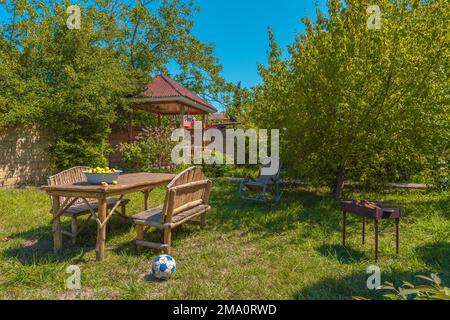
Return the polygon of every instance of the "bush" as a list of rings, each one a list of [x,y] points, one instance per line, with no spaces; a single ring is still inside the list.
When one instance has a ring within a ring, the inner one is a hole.
[[[163,168],[172,167],[171,156],[171,152],[176,143],[171,141],[171,128],[161,128],[159,129],[146,129],[144,133],[138,137],[137,141],[133,143],[125,143],[120,145],[119,148],[123,155],[122,160],[122,166],[125,170],[136,171],[154,171],[158,168]],[[257,166],[241,165],[241,166],[225,164],[179,164],[173,170],[178,173],[192,166],[200,166],[205,175],[212,178],[227,177],[237,177],[256,176],[257,172]]]
[[[217,178],[220,177],[224,177],[229,176],[229,174],[233,166],[234,165],[218,164],[202,164],[202,169],[206,176],[211,177]]]
[[[95,167],[99,166],[104,167],[108,165],[108,163],[105,157],[105,153],[109,150],[109,146],[106,142],[100,145],[89,141],[85,141],[81,139],[77,141],[69,142],[62,139],[56,141],[54,146],[51,149],[51,154],[53,161],[57,168],[67,168],[80,165],[84,166]]]
[[[444,157],[440,157],[437,161],[431,162],[432,164],[427,167],[418,174],[419,175],[414,176],[413,180],[417,180],[418,182],[427,184],[428,185],[432,185],[433,189],[440,191],[446,190],[450,188],[450,161]]]
[[[230,157],[225,154],[219,153],[217,150],[218,156],[222,156],[224,160],[224,164],[208,164],[204,163],[201,165],[204,172],[208,177],[216,177],[214,178],[223,177],[244,177],[249,175],[245,174],[251,166],[245,165],[226,164],[228,157],[228,161]]]
[[[417,276],[430,282],[430,285],[423,285],[417,286],[412,284],[408,282],[403,282],[403,287],[395,288],[392,283],[387,283],[382,289],[390,290],[395,292],[395,294],[388,294],[383,296],[390,300],[450,300],[450,288],[441,285],[441,279],[435,274],[431,274],[431,277]]]
[[[170,140],[172,128],[167,127],[165,128],[156,128],[146,129],[137,137],[137,141],[133,143],[125,143],[120,145],[119,148],[123,155],[122,162],[123,169],[134,171],[154,171],[155,167],[160,169],[164,167],[171,166],[171,151],[175,144],[176,143]]]
[[[437,163],[435,171],[434,180],[434,186],[439,190],[445,190],[450,188],[450,163],[444,160],[442,160]]]
[[[431,283],[432,284],[426,285],[415,285],[411,283],[404,281],[402,286],[397,288],[391,283],[384,283],[386,284],[380,288],[382,289],[392,291],[395,293],[391,294],[385,294],[384,297],[389,300],[450,300],[450,288],[443,286],[440,278],[435,274],[431,274],[430,277],[419,275],[418,278],[422,278]],[[360,300],[365,300],[365,298],[359,297],[355,297],[355,299]]]
[[[178,173],[192,166],[198,166],[202,168],[202,170],[207,177],[212,178],[217,178],[221,177],[232,176],[231,172],[232,172],[235,167],[234,165],[218,164],[209,164],[204,163],[200,164],[181,164],[176,167],[176,172]]]

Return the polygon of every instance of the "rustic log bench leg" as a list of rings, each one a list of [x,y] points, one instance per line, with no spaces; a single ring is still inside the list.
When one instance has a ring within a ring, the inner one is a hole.
[[[343,211],[343,218],[342,222],[343,226],[342,243],[345,248],[346,244],[346,213],[347,212]]]
[[[143,241],[144,239],[144,226],[142,225],[136,225],[137,236],[137,240],[139,241]],[[143,246],[138,244],[137,247],[138,249],[142,249],[143,247]]]
[[[77,219],[76,217],[72,217],[71,222],[72,241],[73,244],[76,244],[76,237],[78,233],[78,226]]]
[[[363,217],[362,233],[362,243],[364,246],[365,242],[365,231],[366,219],[367,218]]]
[[[398,218],[396,218],[396,254],[398,258],[399,252],[399,227],[400,219]]]
[[[60,197],[53,194],[52,199],[52,213],[54,217],[53,224],[52,222],[52,227],[54,246],[54,253],[57,254],[61,252],[62,250],[63,243],[62,232],[62,228],[60,219],[59,215],[57,218],[56,216],[60,209]]]
[[[378,259],[378,253],[379,247],[378,249],[379,242],[378,244],[379,239],[378,234],[379,230],[378,229],[378,221],[376,218],[374,223],[375,239],[375,260],[377,263]]]
[[[166,255],[170,255],[171,253],[171,240],[172,232],[171,228],[165,228],[164,231],[164,243],[165,247],[164,248],[164,252]]]
[[[143,191],[144,197],[144,210],[148,210],[149,208],[149,196],[151,189],[150,189]]]
[[[125,218],[127,218],[126,207],[125,205],[121,205],[121,215]]]
[[[202,213],[204,214],[201,214],[200,219],[200,225],[201,229],[204,229],[206,225],[206,213]]]

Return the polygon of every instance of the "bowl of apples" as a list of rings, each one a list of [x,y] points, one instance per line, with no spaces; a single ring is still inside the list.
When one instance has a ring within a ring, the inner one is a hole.
[[[117,183],[119,176],[122,172],[122,171],[114,169],[115,168],[104,167],[106,168],[96,167],[98,168],[93,168],[83,172],[85,175],[88,183],[91,184],[96,185],[100,185],[117,184]]]

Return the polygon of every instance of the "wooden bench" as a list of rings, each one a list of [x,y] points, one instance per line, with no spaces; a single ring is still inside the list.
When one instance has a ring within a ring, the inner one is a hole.
[[[63,234],[70,237],[74,244],[78,235],[92,217],[91,209],[96,211],[98,208],[98,201],[89,201],[89,206],[81,199],[68,198],[64,197],[60,197],[60,206],[74,201],[64,212],[62,216],[71,218],[71,231],[62,230]],[[61,172],[48,178],[46,183],[50,186],[69,184],[86,181],[85,174],[82,172],[91,168],[88,167],[78,166]],[[116,212],[122,217],[126,218],[126,204],[130,201],[126,199],[108,198],[106,201],[108,208],[113,208],[120,201],[119,207],[122,209]],[[80,226],[78,223],[78,218],[85,215],[90,215]],[[50,202],[52,203],[52,198],[50,195]]]
[[[146,247],[162,249],[166,255],[171,253],[171,243],[172,229],[184,223],[189,223],[199,225],[202,229],[205,225],[206,212],[211,209],[208,203],[212,183],[204,174],[199,167],[192,167],[177,175],[171,182],[167,188],[163,207],[150,209],[133,216],[133,220],[136,226],[137,232],[137,236],[136,243],[138,247]],[[144,240],[144,233],[151,227],[155,227],[164,231],[163,243],[153,243]],[[200,217],[199,221],[191,221],[196,217]]]

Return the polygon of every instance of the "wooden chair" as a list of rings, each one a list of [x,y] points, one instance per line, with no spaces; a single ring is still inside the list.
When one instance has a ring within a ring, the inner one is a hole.
[[[268,171],[274,158],[268,158],[264,160],[262,166],[260,170],[257,178],[248,177],[243,180],[240,185],[239,192],[242,199],[254,200],[259,201],[266,201],[270,199],[267,196],[268,192],[272,194],[272,200],[278,203],[281,198],[283,193],[280,189],[280,185],[281,179],[280,180],[281,162],[279,159],[276,159],[278,163],[278,168],[274,172]],[[243,194],[246,189],[250,191],[256,192],[256,195],[251,197]]]
[[[168,186],[166,193],[163,207],[150,209],[133,216],[133,220],[136,226],[137,232],[137,236],[136,243],[138,247],[146,247],[162,249],[166,255],[171,253],[171,243],[172,229],[184,223],[189,223],[199,225],[202,229],[205,225],[206,212],[211,208],[208,204],[212,182],[207,178],[199,167],[191,167],[175,177]],[[144,234],[150,227],[154,227],[163,230],[163,243],[155,243],[144,241]],[[191,221],[192,218],[200,216],[199,221]]]
[[[76,243],[76,238],[81,231],[86,225],[86,224],[92,217],[92,215],[89,207],[82,199],[78,199],[61,215],[63,216],[71,218],[71,232],[64,230],[61,232],[65,235],[70,237],[73,243]],[[86,181],[85,175],[83,171],[90,169],[89,167],[79,166],[61,172],[48,178],[47,181],[48,185],[69,184]],[[110,208],[114,207],[119,200],[121,211],[116,212],[121,216],[126,218],[126,210],[125,206],[130,201],[127,199],[107,198],[107,206]],[[88,202],[94,211],[98,209],[98,202],[93,200]],[[78,218],[85,215],[89,215],[87,219],[82,224],[78,225]],[[59,197],[60,205],[66,202],[67,198],[63,197]],[[52,204],[52,198],[50,195],[50,200]],[[73,197],[68,202],[72,201]]]

